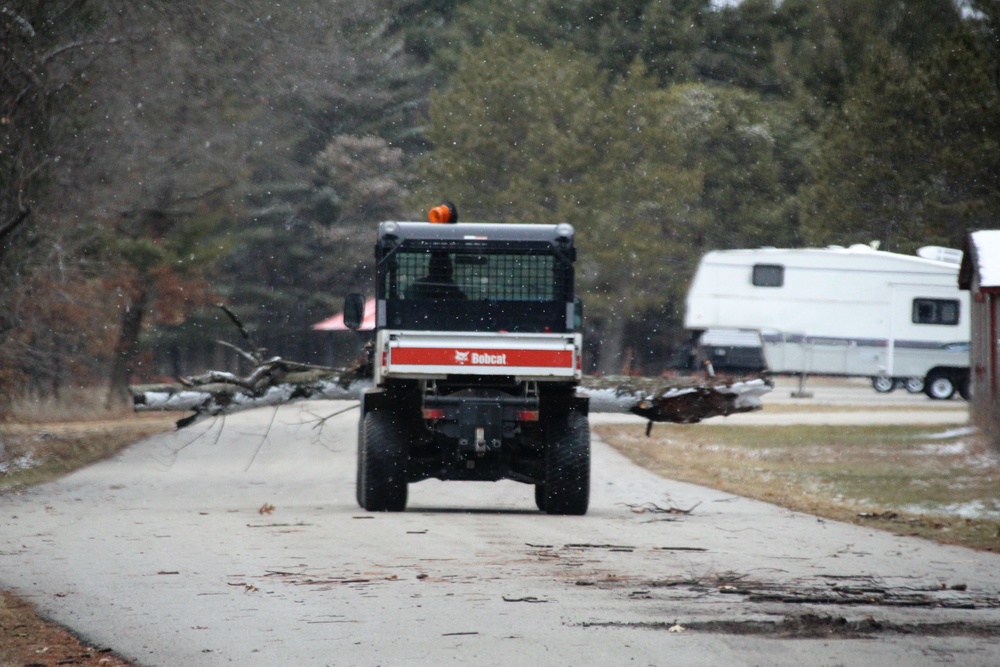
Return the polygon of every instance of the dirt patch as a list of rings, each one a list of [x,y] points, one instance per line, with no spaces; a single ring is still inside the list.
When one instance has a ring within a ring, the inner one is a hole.
[[[636,604],[670,608],[685,601],[731,608],[737,602],[743,614],[751,614],[754,607],[763,611],[753,619],[731,620],[727,618],[686,622],[587,622],[582,627],[637,628],[658,631],[757,636],[778,639],[867,639],[890,635],[909,635],[925,637],[973,637],[994,638],[1000,635],[1000,623],[984,621],[898,623],[876,617],[893,609],[959,610],[994,610],[1000,608],[1000,595],[994,590],[973,590],[961,582],[927,584],[908,577],[885,578],[866,575],[818,575],[814,577],[762,579],[734,571],[698,577],[675,577],[651,579],[595,570],[585,577],[574,576],[572,571],[582,565],[585,552],[707,551],[701,548],[684,546],[640,547],[623,544],[526,544],[528,556],[547,561],[558,559],[567,564],[567,584],[592,590],[615,591]],[[854,619],[846,615],[849,609],[858,611]],[[797,609],[809,609],[804,613],[796,613]],[[834,613],[822,614],[824,608]]]
[[[968,609],[987,609],[1000,608],[1000,595],[978,591],[970,591],[961,583],[937,586],[891,585],[872,577],[820,577],[814,581],[792,581],[788,582],[753,580],[733,574],[725,576],[694,579],[658,580],[638,583],[632,582],[629,587],[644,589],[650,598],[657,590],[678,589],[701,595],[714,594],[739,597],[750,603],[765,603],[912,608]],[[621,587],[620,579],[613,586]]]
[[[595,578],[569,578],[574,585],[602,590],[626,590],[632,599],[664,599],[673,596],[694,596],[702,599],[713,596],[733,597],[749,603],[776,603],[790,605],[870,606],[875,607],[956,609],[978,610],[1000,608],[1000,592],[972,590],[963,582],[928,585],[905,579],[888,579],[866,575],[821,575],[804,579],[770,580],[754,578],[735,571],[722,574],[700,577],[676,577],[652,580],[611,574]],[[628,545],[598,544],[568,544],[561,546],[529,544],[528,554],[540,560],[560,560],[571,566],[581,565],[587,551],[607,551],[632,553],[638,551],[670,551],[703,552],[708,550],[682,546],[639,548]]]
[[[804,614],[796,616],[787,616],[778,621],[708,621],[685,623],[628,623],[614,622],[583,623],[582,627],[623,627],[665,631],[678,633],[685,632],[736,635],[750,635],[778,639],[867,639],[887,635],[915,635],[925,637],[971,637],[994,638],[1000,634],[1000,625],[987,623],[952,622],[944,623],[896,623],[877,620],[870,616],[853,620],[840,616],[831,616]]]
[[[0,591],[0,665],[15,667],[53,667],[59,665],[77,665],[85,667],[133,667],[131,663],[116,655],[111,649],[93,646],[81,640],[65,628],[40,618],[27,603],[6,592]]]

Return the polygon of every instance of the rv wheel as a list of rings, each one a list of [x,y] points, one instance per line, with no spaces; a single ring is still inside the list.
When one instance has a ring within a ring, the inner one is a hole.
[[[877,376],[872,378],[872,385],[875,391],[881,393],[888,393],[893,391],[896,387],[896,383],[894,379],[886,376]]]
[[[953,381],[950,376],[939,371],[933,371],[928,374],[925,384],[925,392],[931,399],[942,400],[950,399],[954,394],[956,389]]]
[[[924,380],[920,377],[910,377],[905,379],[904,386],[907,392],[912,393],[921,393],[924,389]]]
[[[967,372],[960,377],[958,390],[962,398],[967,401],[971,400],[971,388],[970,379]]]

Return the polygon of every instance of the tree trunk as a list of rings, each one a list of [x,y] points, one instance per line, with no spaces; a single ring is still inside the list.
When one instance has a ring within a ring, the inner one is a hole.
[[[618,314],[614,314],[604,324],[601,331],[598,366],[597,371],[602,375],[619,375],[622,371],[623,357],[622,353],[624,343],[626,322],[624,317]]]
[[[0,257],[6,249],[6,239],[13,234],[22,223],[27,219],[31,212],[31,208],[21,208],[18,213],[5,222],[0,223]]]
[[[108,409],[131,404],[131,394],[129,388],[130,378],[133,373],[139,354],[139,338],[145,313],[149,300],[149,287],[141,284],[135,296],[124,312],[119,336],[114,355],[107,404]]]

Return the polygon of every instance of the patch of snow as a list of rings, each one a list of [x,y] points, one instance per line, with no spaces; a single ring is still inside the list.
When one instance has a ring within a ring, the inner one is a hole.
[[[971,435],[975,434],[975,427],[966,426],[964,427],[959,427],[932,434],[922,434],[916,437],[923,439],[947,439]]]
[[[358,400],[365,390],[371,387],[371,382],[367,380],[354,381],[346,388],[341,385],[338,381],[324,381],[320,383],[321,390],[319,395],[323,398],[332,400],[336,399],[347,400]]]
[[[240,393],[234,394],[232,401],[233,405],[248,405],[254,407],[260,407],[283,404],[290,400],[294,387],[287,385],[281,385],[268,388],[264,394],[259,397],[255,397]]]
[[[36,458],[33,454],[29,453],[11,460],[0,462],[0,474],[7,474],[36,467],[42,463],[41,459]]]
[[[962,442],[946,445],[925,445],[919,449],[921,453],[932,455],[959,455],[965,453],[967,449],[967,444]]]
[[[922,505],[909,505],[898,508],[903,512],[921,515],[939,515],[956,516],[967,519],[1000,519],[1000,504],[996,501],[988,501],[974,500],[974,501],[929,507]]]
[[[184,410],[193,409],[205,402],[211,396],[208,392],[188,391],[183,391],[175,393],[150,391],[145,394],[146,403],[140,408],[144,410]]]
[[[762,139],[770,144],[774,144],[775,141],[768,127],[761,123],[745,126],[738,128],[742,133],[752,139]]]

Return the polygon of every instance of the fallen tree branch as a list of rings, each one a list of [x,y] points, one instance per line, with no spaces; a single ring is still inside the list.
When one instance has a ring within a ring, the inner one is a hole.
[[[257,364],[246,377],[223,371],[209,371],[196,376],[180,377],[177,384],[141,385],[131,387],[135,410],[174,410],[195,411],[193,415],[178,421],[178,429],[193,423],[200,417],[221,415],[256,407],[274,406],[302,399],[360,399],[365,390],[370,388],[373,374],[370,345],[351,367],[339,369],[295,362],[276,357],[263,361],[261,347],[248,352],[226,343]],[[762,408],[761,397],[772,389],[772,381],[762,374],[741,378],[700,377],[640,378],[624,376],[583,377],[576,394],[589,398],[591,412],[632,413],[648,420],[646,432],[649,436],[653,422],[694,423],[709,418],[756,410]],[[231,310],[219,305],[240,330],[245,342],[253,348],[254,343],[249,333]]]
[[[215,343],[231,349],[238,353],[242,357],[252,363],[259,363],[259,359],[252,354],[244,350],[238,346],[222,340],[216,340]]]
[[[255,345],[249,332],[235,313],[224,304],[220,303],[216,305],[228,316],[232,323],[236,326],[244,340],[252,349],[252,351],[240,351],[245,357],[256,363],[261,363],[263,355],[266,350]],[[238,350],[237,346],[229,346]]]
[[[638,378],[624,377],[585,378],[577,392],[590,397],[591,412],[629,412],[648,419],[646,434],[650,435],[653,422],[695,423],[708,418],[758,410],[762,408],[761,397],[773,389],[773,382],[763,374],[728,379],[712,377]]]
[[[228,414],[251,408],[274,406],[305,399],[357,399],[371,383],[367,381],[351,381],[347,375],[333,372],[326,374],[290,374],[279,384],[254,387],[248,387],[246,382],[212,382],[205,384],[187,386],[183,384],[138,385],[131,387],[135,411],[164,410],[194,411],[194,415],[179,422],[178,427],[190,425],[200,417]]]
[[[304,399],[343,399],[358,400],[371,385],[369,365],[366,361],[346,369],[325,368],[273,358],[265,362],[244,377],[229,372],[211,371],[195,376],[180,378],[178,384],[139,385],[131,387],[135,410],[171,410],[194,411],[196,416],[184,420],[183,427],[196,421],[197,417],[227,414],[250,408],[273,406]],[[590,411],[597,413],[632,413],[654,422],[693,423],[708,418],[761,409],[760,397],[772,389],[769,380],[758,378],[715,384],[695,384],[689,379],[657,380],[643,378],[639,384],[660,384],[659,389],[652,391],[638,388],[636,378],[628,378],[627,383],[608,389],[616,381],[611,378],[585,378],[576,393],[590,398]]]
[[[702,503],[699,501],[689,508],[685,509],[671,505],[667,507],[663,507],[651,502],[636,504],[632,504],[624,503],[632,512],[637,514],[654,513],[679,514],[688,515]]]

